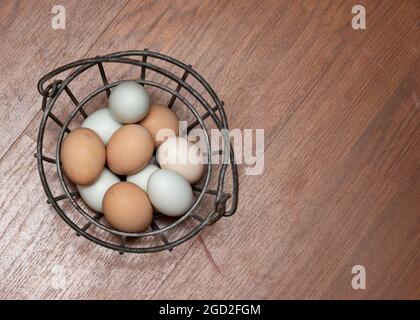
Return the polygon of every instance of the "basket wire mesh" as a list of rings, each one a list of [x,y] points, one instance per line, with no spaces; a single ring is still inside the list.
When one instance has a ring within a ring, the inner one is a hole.
[[[209,84],[192,67],[166,55],[145,49],[119,52],[93,58],[79,60],[55,69],[41,78],[38,83],[38,90],[42,97],[42,105],[43,115],[39,126],[36,157],[41,181],[50,204],[64,221],[80,235],[100,245],[121,252],[144,253],[169,250],[195,236],[207,226],[214,223],[223,216],[232,216],[236,211],[238,199],[238,175],[234,152],[229,140],[228,125],[224,105]],[[207,151],[207,168],[203,184],[193,186],[193,190],[196,194],[195,200],[188,212],[166,226],[160,227],[156,221],[163,216],[156,211],[150,228],[144,232],[130,233],[117,230],[102,222],[103,214],[86,211],[75,199],[80,196],[77,191],[73,191],[62,171],[60,157],[61,145],[65,135],[71,132],[69,126],[78,114],[87,119],[86,104],[100,94],[105,93],[109,98],[112,88],[127,79],[109,83],[103,64],[126,64],[140,69],[140,77],[132,80],[146,87],[162,90],[171,96],[167,106],[172,109],[177,99],[194,115],[195,120],[187,127],[187,133],[197,127],[201,127]],[[68,86],[87,70],[97,67],[103,84],[79,101]],[[55,158],[44,155],[43,148],[46,125],[49,118],[60,128],[56,144]],[[63,122],[53,112],[63,91],[74,104],[74,108]],[[205,119],[212,119],[223,139],[223,148],[212,153],[208,130]],[[44,165],[55,165],[63,194],[54,195],[51,186],[52,178],[47,178]],[[178,228],[190,218],[198,223],[192,229],[174,240],[168,237],[168,231]],[[146,80],[149,71],[157,73],[176,83],[175,89],[156,81]],[[69,200],[72,206],[84,219],[84,223],[76,222],[60,204],[64,200]],[[197,208],[204,195],[211,195],[214,199],[204,216],[197,213]],[[128,242],[132,239],[141,239],[145,237],[158,237],[159,243],[140,246],[141,241],[131,246]],[[192,85],[188,83],[188,77],[193,77],[205,90],[210,97],[209,101]],[[168,69],[158,65],[154,62],[162,61],[183,70],[180,78]],[[95,227],[114,236],[113,241],[90,232]],[[197,107],[182,92],[186,92],[203,107],[206,112],[200,115]],[[230,192],[225,191],[226,170],[230,167],[231,174]],[[212,157],[214,153],[222,155],[222,166],[212,165]],[[217,176],[217,186],[213,189],[209,189],[209,181],[213,174]],[[69,70],[71,72],[63,79],[56,78]],[[228,199],[231,205],[227,209]]]

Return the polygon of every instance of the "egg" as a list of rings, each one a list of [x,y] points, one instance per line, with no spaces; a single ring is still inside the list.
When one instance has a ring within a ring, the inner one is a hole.
[[[115,120],[111,115],[109,108],[104,108],[96,111],[89,115],[84,121],[80,127],[89,128],[96,132],[102,140],[106,146],[111,137],[115,131],[122,127],[122,124]]]
[[[151,174],[160,169],[156,165],[150,164],[137,173],[133,175],[127,176],[126,180],[128,181],[126,182],[130,182],[135,184],[141,188],[146,192],[147,192],[147,185],[149,178]]]
[[[165,169],[161,169],[154,172],[149,178],[147,187],[149,199],[155,208],[160,212],[168,216],[173,216],[173,217],[182,215],[188,211],[192,205],[193,201],[193,192],[191,187],[187,180],[181,175],[174,171]]]
[[[88,185],[94,182],[101,173],[105,165],[106,155],[105,146],[100,137],[92,130],[88,128],[79,128],[70,132],[63,141],[61,148],[61,161],[63,170],[69,179],[75,183],[81,185]]]
[[[174,136],[178,136],[179,132],[179,120],[176,114],[170,109],[168,107],[156,104],[153,104],[150,108],[148,115],[139,123],[148,130],[151,134],[153,138],[154,142],[156,148],[160,146],[168,137]]]
[[[104,168],[97,180],[93,184],[85,186],[81,185],[76,185],[78,191],[81,197],[88,206],[92,209],[97,212],[103,213],[103,209],[102,204],[104,196],[107,190],[113,185],[121,181],[120,179],[108,169]]]
[[[116,120],[125,124],[138,122],[146,116],[149,110],[150,97],[144,87],[133,81],[128,81],[120,84],[111,91],[108,102],[111,114]]]
[[[141,232],[147,229],[151,223],[153,218],[153,209],[146,193],[139,187],[134,184],[127,182],[120,182],[113,185],[105,194],[103,202],[104,217],[111,226],[121,231],[128,232]]]
[[[168,139],[158,148],[156,157],[162,169],[169,169],[177,172],[187,179],[189,183],[193,184],[200,180],[204,172],[205,167],[204,164],[204,159],[198,146],[182,137],[172,137]]]
[[[141,170],[149,163],[152,157],[154,149],[153,139],[149,132],[144,128],[137,124],[129,124],[131,125],[126,125],[117,130],[112,136],[108,144],[106,149],[107,163],[110,170],[119,175],[131,175]]]

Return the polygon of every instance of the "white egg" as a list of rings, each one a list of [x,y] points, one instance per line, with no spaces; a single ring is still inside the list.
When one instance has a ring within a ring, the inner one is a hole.
[[[131,123],[135,123],[145,118],[149,111],[150,103],[150,99],[148,94],[144,87],[133,81],[128,81],[120,84],[112,90],[108,102],[112,116],[118,121],[126,124]]]
[[[147,189],[149,198],[154,207],[163,214],[170,216],[178,216],[182,215],[188,211],[192,205],[193,201],[193,192],[191,187],[187,180],[180,174],[175,171],[164,169],[153,172],[148,181]]]
[[[108,189],[113,185],[121,181],[120,179],[108,169],[104,168],[97,180],[93,184],[89,185],[76,185],[76,186],[81,197],[88,206],[95,211],[103,213],[102,202],[105,194]]]
[[[122,127],[122,124],[118,122],[111,116],[109,108],[103,108],[105,109],[100,109],[94,112],[87,117],[80,127],[89,128],[96,132],[100,137],[104,143],[106,145],[115,131]]]
[[[204,159],[199,147],[195,144],[182,137],[171,137],[161,144],[157,151],[156,157],[162,169],[167,169],[175,171],[182,175],[191,184],[193,184],[200,180],[205,170]]]
[[[146,192],[147,192],[147,185],[149,178],[151,174],[160,169],[156,165],[150,164],[143,169],[139,172],[135,174],[129,176],[128,175],[126,180],[137,185],[141,188]]]

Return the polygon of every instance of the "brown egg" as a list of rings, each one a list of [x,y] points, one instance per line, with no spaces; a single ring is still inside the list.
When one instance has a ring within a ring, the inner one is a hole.
[[[62,144],[61,151],[61,161],[64,172],[70,180],[77,184],[84,185],[88,185],[94,182],[98,178],[104,167],[106,159],[106,154],[105,147],[100,137],[93,130],[86,128],[78,128],[69,133],[65,138]]]
[[[109,188],[105,194],[103,201],[103,205],[104,215],[108,223],[113,227],[121,231],[128,232],[140,232],[146,230],[152,221],[153,215],[153,211],[152,206],[146,193],[141,188],[134,184],[127,182],[120,182]]]
[[[156,148],[166,140],[168,136],[179,135],[179,120],[176,114],[170,109],[168,107],[156,104],[153,104],[150,108],[149,112],[146,118],[139,123],[148,130],[151,134],[153,138],[154,142]],[[167,130],[163,130],[158,134],[160,129],[169,129]]]
[[[115,132],[108,143],[106,151],[108,167],[115,173],[122,175],[126,175],[133,174],[139,171],[148,164],[152,157],[154,149],[153,139],[149,132],[143,127],[137,124],[130,124],[122,127]]]

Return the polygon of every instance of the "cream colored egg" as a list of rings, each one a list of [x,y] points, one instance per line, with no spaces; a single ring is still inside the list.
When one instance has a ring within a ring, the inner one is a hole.
[[[182,137],[171,137],[162,144],[158,149],[156,157],[162,169],[169,169],[177,172],[183,176],[189,183],[193,184],[200,180],[205,170],[204,162],[205,162],[199,147],[186,139]]]

